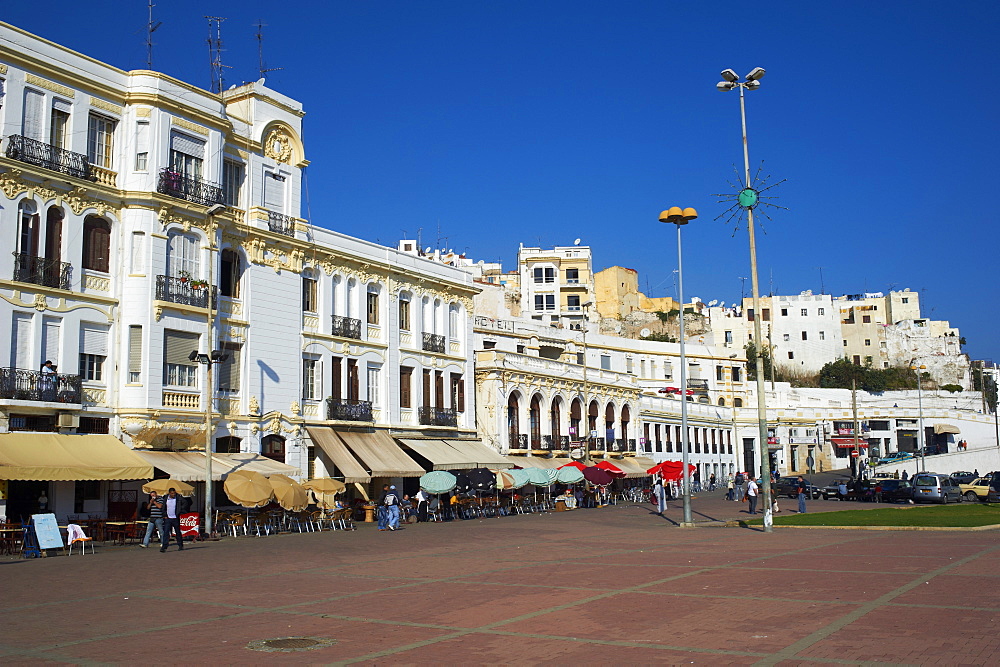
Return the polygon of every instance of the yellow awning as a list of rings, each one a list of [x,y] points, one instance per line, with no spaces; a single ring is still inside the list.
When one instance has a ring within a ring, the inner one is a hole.
[[[342,477],[345,483],[366,483],[371,481],[371,476],[351,453],[341,439],[336,436],[330,427],[307,427],[307,431],[313,443],[319,446],[330,459],[336,468],[339,475],[330,475],[338,478]]]
[[[611,462],[625,472],[627,478],[638,478],[648,476],[647,470],[656,464],[651,459],[647,459],[643,457],[628,457],[620,459],[616,459]],[[648,462],[648,465],[642,462]]]
[[[562,457],[548,458],[529,456],[507,456],[506,461],[518,467],[523,468],[555,469],[571,462],[571,459]]]
[[[181,452],[163,451],[136,450],[136,453],[152,466],[168,474],[171,479],[188,482],[205,481],[205,460],[204,453],[199,451],[185,451]],[[221,481],[223,474],[231,470],[232,466],[213,464],[212,477],[213,481]]]
[[[514,465],[496,450],[483,444],[481,440],[475,439],[462,440],[446,439],[445,443],[459,452],[462,457],[473,461],[472,468],[484,467],[496,470],[510,468]]]
[[[342,439],[349,449],[361,459],[370,471],[372,477],[421,477],[425,472],[413,459],[406,455],[395,441],[384,431],[363,432],[349,431],[333,431],[337,436]]]
[[[247,470],[260,473],[266,477],[275,474],[298,477],[302,476],[302,472],[299,468],[285,464],[255,453],[214,453],[213,459],[225,466],[229,466],[229,470],[225,470],[225,474],[238,470]],[[213,479],[214,477],[214,465],[213,467]]]
[[[431,462],[433,470],[461,470],[479,467],[471,459],[441,440],[437,439],[407,439],[400,438],[399,442],[426,459]]]
[[[153,467],[134,451],[111,435],[71,435],[48,433],[18,433],[0,435],[0,479],[9,480],[44,481],[109,480],[149,479],[153,477]]]
[[[933,428],[935,434],[959,434],[961,433],[959,428],[953,425],[945,423],[936,423]]]

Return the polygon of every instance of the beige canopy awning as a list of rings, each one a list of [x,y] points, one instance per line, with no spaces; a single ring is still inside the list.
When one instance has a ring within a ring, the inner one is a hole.
[[[339,473],[334,477],[343,478],[345,483],[366,483],[371,481],[371,476],[353,455],[345,444],[334,432],[332,428],[326,427],[307,427],[306,429],[313,443],[319,446],[331,460]]]
[[[333,431],[344,443],[365,465],[371,471],[371,477],[420,477],[426,472],[402,450],[396,442],[384,431],[375,431],[371,432],[339,431]]]
[[[247,470],[260,473],[266,477],[275,474],[297,477],[302,476],[302,472],[299,468],[285,464],[255,453],[215,453],[212,460],[230,468],[225,474],[239,470]],[[214,477],[214,463],[213,465],[213,479]]]
[[[152,479],[154,468],[134,451],[111,435],[73,435],[49,433],[18,433],[0,435],[0,480],[50,481],[105,480],[121,480]]]
[[[152,466],[165,472],[172,479],[188,482],[199,481],[205,481],[205,460],[204,453],[199,451],[185,452],[136,450],[137,454]],[[222,465],[213,465],[212,476],[213,481],[221,481],[224,473],[231,471],[232,466]]]
[[[934,434],[960,434],[961,432],[959,428],[950,424],[944,423],[938,423],[934,425]]]
[[[477,467],[471,460],[456,449],[450,446],[444,441],[437,439],[420,439],[400,438],[399,442],[431,462],[433,470],[463,470]]]
[[[648,476],[647,469],[655,465],[650,459],[649,466],[644,466],[638,463],[636,458],[629,457],[611,460],[611,462],[625,473],[626,478],[636,478]]]
[[[523,468],[555,469],[571,462],[571,459],[562,457],[552,458],[547,458],[528,456],[507,456],[506,461],[518,467]]]
[[[484,467],[492,469],[504,469],[513,467],[513,464],[496,450],[484,444],[478,439],[459,440],[447,439],[443,441],[456,450],[465,458],[473,461],[472,468]]]

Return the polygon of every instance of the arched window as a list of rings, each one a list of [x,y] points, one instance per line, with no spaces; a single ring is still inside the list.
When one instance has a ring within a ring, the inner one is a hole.
[[[233,436],[228,436],[224,437],[216,438],[216,444],[215,448],[217,453],[240,453],[241,438]]]
[[[540,397],[536,394],[530,402],[529,411],[529,417],[530,435],[531,443],[534,448],[540,447],[541,443],[540,402]]]
[[[219,289],[222,296],[233,298],[240,298],[240,281],[242,274],[242,266],[239,253],[228,248],[222,251],[220,258],[220,272]]]
[[[273,460],[285,463],[285,441],[284,437],[274,434],[265,436],[262,440],[262,455]]]
[[[109,269],[111,227],[109,221],[96,216],[89,216],[84,220],[83,231],[83,261],[81,266],[85,269],[108,273]]]
[[[553,439],[557,439],[561,434],[560,426],[561,422],[561,406],[562,402],[561,398],[557,397],[553,399],[550,408],[550,433]]]
[[[743,402],[741,398],[734,398],[734,407],[743,407]]]
[[[725,406],[726,404],[725,398],[719,398],[718,401],[718,405],[721,406]]]
[[[54,262],[61,262],[61,250],[62,230],[64,214],[61,208],[53,206],[48,209],[46,220],[45,253],[45,258]]]
[[[571,439],[581,439],[584,434],[581,429],[581,424],[583,408],[579,398],[573,400],[570,411],[570,435],[575,437]]]
[[[20,226],[19,230],[17,251],[22,254],[34,257],[38,255],[39,229],[39,218],[36,204],[32,201],[28,200],[23,200],[19,206],[19,216]]]
[[[508,399],[507,410],[507,416],[509,439],[509,447],[513,449],[520,449],[519,440],[519,395],[515,392],[510,395]]]
[[[167,251],[167,261],[168,275],[177,278],[200,278],[198,255],[198,238],[194,235],[176,231],[168,232]]]

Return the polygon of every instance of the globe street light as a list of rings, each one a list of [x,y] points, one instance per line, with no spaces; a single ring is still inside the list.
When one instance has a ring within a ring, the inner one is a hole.
[[[756,67],[741,82],[735,71],[726,68],[721,74],[723,80],[716,85],[719,91],[728,91],[738,88],[740,93],[740,101],[745,175],[744,188],[738,195],[738,202],[747,212],[750,251],[755,354],[756,386],[758,419],[758,439],[761,444],[761,475],[762,479],[761,498],[763,506],[765,532],[772,532],[773,515],[772,514],[769,450],[767,432],[763,354],[764,347],[760,323],[761,317],[755,239],[754,209],[759,203],[759,192],[751,187],[751,179],[747,136],[744,92],[748,90],[756,90],[760,85],[759,81],[765,74],[764,68]]]
[[[676,224],[677,233],[678,267],[678,297],[680,313],[679,318],[680,322],[679,339],[680,344],[681,424],[683,519],[682,526],[693,526],[691,503],[691,485],[688,471],[689,461],[689,449],[687,415],[687,367],[685,351],[685,333],[681,233],[682,226],[698,217],[695,208],[682,208],[675,206],[660,213],[659,222]]]

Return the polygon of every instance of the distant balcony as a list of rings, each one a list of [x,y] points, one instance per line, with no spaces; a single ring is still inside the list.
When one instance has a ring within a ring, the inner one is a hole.
[[[0,368],[0,398],[16,400],[76,404],[82,404],[82,382],[79,375],[45,374],[37,371],[13,368]]]
[[[637,444],[636,439],[627,439],[627,447],[626,451],[633,453],[637,452]]]
[[[200,178],[187,176],[173,170],[164,168],[160,172],[157,188],[157,192],[206,206],[211,206],[224,203],[224,196],[223,189],[216,184],[210,183]]]
[[[528,448],[528,434],[519,434],[515,432],[511,432],[509,435],[509,448],[513,450],[526,449]]]
[[[427,406],[422,406],[419,410],[419,421],[421,425],[427,425],[453,427],[457,427],[457,414],[455,410],[446,408],[438,408]]]
[[[290,216],[278,213],[272,211],[268,211],[268,229],[272,232],[290,237],[294,237],[295,227],[294,219]]]
[[[422,350],[431,352],[444,353],[446,349],[445,337],[442,335],[424,333],[423,336]]]
[[[12,254],[15,258],[13,280],[18,282],[35,284],[47,287],[69,290],[72,268],[71,264],[16,252]]]
[[[333,420],[354,421],[362,421],[369,422],[373,421],[372,403],[370,401],[350,400],[335,400],[330,397],[327,401],[327,419]]]
[[[164,301],[202,308],[216,307],[218,288],[188,279],[162,275],[158,275],[156,283],[156,300]]]
[[[590,443],[590,450],[604,450],[605,446],[605,437],[597,437],[595,438],[591,438]]]
[[[532,450],[542,450],[547,451],[550,449],[549,445],[550,441],[546,440],[539,434],[532,434],[530,438],[530,446]]]
[[[707,379],[689,379],[687,380],[688,388],[696,392],[701,393],[707,393],[709,388],[708,381]]]
[[[6,157],[25,163],[30,164],[85,180],[92,180],[91,167],[86,155],[76,153],[19,135],[8,136],[8,143],[6,151]]]
[[[553,436],[553,449],[561,451],[568,451],[570,448],[570,436]]]
[[[339,316],[332,316],[332,335],[361,340],[361,321],[357,319]]]

